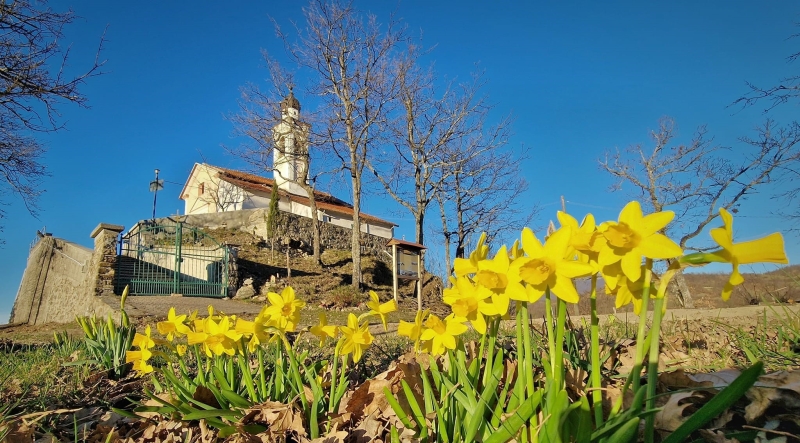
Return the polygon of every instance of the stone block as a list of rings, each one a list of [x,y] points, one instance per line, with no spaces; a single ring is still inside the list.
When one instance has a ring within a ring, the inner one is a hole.
[[[106,230],[111,232],[115,235],[118,234],[124,230],[124,226],[120,225],[111,224],[105,223],[101,223],[91,232],[90,237],[95,239],[102,231]]]

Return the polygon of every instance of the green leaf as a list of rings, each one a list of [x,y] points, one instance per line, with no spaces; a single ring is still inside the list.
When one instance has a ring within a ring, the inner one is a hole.
[[[757,362],[756,364],[742,372],[735,380],[716,395],[692,415],[676,430],[665,439],[662,443],[676,443],[684,441],[690,434],[717,416],[737,401],[757,380],[763,370],[763,362]]]
[[[503,443],[509,441],[517,432],[521,427],[531,419],[536,412],[537,408],[541,402],[543,391],[539,390],[526,399],[514,413],[503,422],[500,426],[484,443]]]
[[[211,409],[209,410],[200,410],[187,414],[183,415],[183,420],[187,421],[205,419],[211,419],[216,418],[227,417],[237,419],[243,416],[242,411],[237,411],[226,409]]]
[[[230,403],[236,407],[241,408],[249,408],[254,404],[250,401],[249,401],[236,393],[232,391],[226,390],[222,389],[224,390],[220,390],[220,394],[227,399]]]
[[[426,418],[421,409],[408,383],[404,379],[400,381],[408,403],[414,416],[416,422],[420,428],[421,438],[427,438],[427,427]]]
[[[633,440],[637,437],[640,420],[639,416],[630,419],[626,422],[613,433],[610,437],[608,441],[615,443],[625,443]]]
[[[411,421],[406,413],[402,408],[397,400],[388,388],[389,387],[384,387],[384,393],[385,397],[395,413],[406,428],[411,429],[415,429]]]

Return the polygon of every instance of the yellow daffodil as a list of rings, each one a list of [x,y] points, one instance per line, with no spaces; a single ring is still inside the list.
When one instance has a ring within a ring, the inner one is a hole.
[[[429,352],[433,355],[441,355],[445,353],[447,349],[455,349],[456,345],[456,341],[455,337],[467,331],[468,327],[461,322],[464,321],[451,315],[442,320],[435,315],[431,314],[428,318],[425,324],[426,328],[422,333],[420,340],[424,342],[429,342]]]
[[[369,323],[364,321],[364,325],[360,325],[357,317],[351,313],[348,317],[348,322],[347,326],[340,326],[339,328],[344,337],[340,353],[343,355],[353,354],[353,361],[358,362],[361,358],[365,349],[372,343],[373,337],[369,330]]]
[[[140,348],[141,349],[152,349],[155,345],[155,341],[151,337],[151,328],[148,324],[145,329],[145,334],[136,333],[132,342],[132,345]]]
[[[133,370],[141,375],[153,372],[154,368],[149,364],[147,362],[153,355],[151,351],[146,348],[142,348],[141,350],[137,351],[130,350],[126,352],[126,363],[133,363]]]
[[[595,220],[593,214],[587,214],[580,224],[575,218],[565,212],[559,211],[557,217],[562,227],[569,227],[571,230],[570,247],[566,258],[571,259],[577,250],[578,261],[587,262],[596,267],[596,263],[600,248],[602,234],[598,232]]]
[[[505,244],[498,251],[493,259],[486,259],[478,261],[478,270],[474,278],[475,282],[491,291],[500,297],[493,297],[493,303],[497,303],[498,310],[505,304],[507,310],[508,299],[520,300],[526,298],[526,289],[522,284],[518,273],[510,272],[510,267],[511,261]]]
[[[450,305],[455,316],[469,321],[477,332],[485,335],[487,326],[484,316],[488,316],[495,315],[496,307],[492,304],[485,301],[491,298],[492,292],[488,289],[480,285],[475,285],[468,277],[460,276],[456,281],[456,285],[451,288],[444,289],[443,298],[444,303]]]
[[[157,328],[159,333],[166,336],[167,340],[171,342],[176,336],[184,335],[190,330],[184,323],[187,316],[185,315],[176,316],[174,307],[171,307],[168,313],[168,317],[166,321],[160,322],[157,323]]]
[[[181,357],[185,355],[187,351],[187,346],[183,344],[180,344],[176,345],[176,353]]]
[[[606,244],[599,253],[599,264],[604,267],[617,262],[621,262],[622,271],[630,281],[638,281],[642,274],[642,258],[659,259],[667,259],[680,256],[683,252],[680,246],[664,235],[657,232],[666,227],[675,215],[672,211],[663,211],[644,216],[638,201],[632,201],[623,208],[620,214],[618,222],[608,222],[601,225],[601,231],[606,240]]]
[[[644,285],[644,279],[640,279],[634,282],[630,281],[621,270],[621,266],[619,262],[604,268],[603,278],[606,284],[606,293],[610,295],[615,295],[615,307],[618,309],[628,304],[632,303],[636,314],[641,313],[642,303],[642,297]],[[656,291],[651,282],[651,296],[656,296]]]
[[[514,262],[512,273],[527,284],[523,297],[514,299],[522,301],[534,302],[540,298],[548,288],[559,298],[570,303],[578,303],[579,297],[571,279],[588,275],[592,272],[592,267],[587,264],[565,259],[570,244],[571,228],[563,227],[554,232],[543,245],[529,228],[525,228],[522,233],[523,248],[527,256]]]
[[[264,306],[253,321],[249,321],[242,319],[237,320],[235,324],[235,331],[250,339],[248,342],[248,350],[253,353],[259,345],[268,342],[273,336],[277,329],[277,322],[267,311],[268,307]]]
[[[151,337],[151,327],[148,325],[145,330],[145,334],[136,333],[133,340],[132,345],[140,348],[139,351],[130,350],[126,352],[126,363],[133,363],[133,369],[140,374],[144,374],[152,372],[154,368],[146,362],[152,357],[152,353],[150,350],[155,346],[155,342]]]
[[[326,315],[324,312],[319,314],[319,323],[316,325],[311,327],[310,330],[311,333],[320,339],[320,346],[323,346],[328,338],[335,339],[337,334],[337,327],[334,325],[328,325]]]
[[[371,301],[367,302],[367,305],[370,309],[369,314],[378,316],[380,318],[385,330],[387,330],[387,319],[386,315],[397,310],[397,302],[393,300],[381,304],[378,295],[373,291],[369,291]]]
[[[720,215],[724,223],[723,227],[715,228],[710,231],[711,236],[723,249],[719,251],[712,252],[711,255],[717,256],[723,261],[731,263],[733,268],[732,273],[722,292],[722,300],[728,300],[734,287],[745,281],[739,270],[739,265],[765,262],[783,264],[787,264],[788,260],[785,254],[783,239],[781,233],[775,233],[759,239],[737,243],[733,243],[733,218],[727,210],[720,208]]]
[[[305,306],[305,302],[301,300],[296,299],[294,290],[291,286],[287,286],[280,295],[270,291],[267,296],[271,305],[266,308],[265,313],[271,316],[276,323],[276,327],[286,332],[294,332],[300,319],[300,309]]]
[[[486,239],[486,234],[484,231],[481,235],[475,248],[468,259],[458,258],[454,259],[454,271],[457,276],[466,276],[478,272],[478,262],[485,259],[488,255],[488,247],[485,243]]]
[[[418,310],[415,316],[414,322],[399,321],[398,329],[397,331],[398,335],[407,337],[414,342],[415,350],[419,351],[419,343],[422,332],[424,328],[423,322],[429,313],[429,310],[421,311]]]
[[[203,332],[190,332],[187,336],[187,342],[189,345],[202,344],[205,352],[207,356],[227,354],[228,355],[234,355],[236,351],[237,343],[243,335],[231,329],[230,318],[224,315],[217,323],[211,316],[205,319],[203,325]]]

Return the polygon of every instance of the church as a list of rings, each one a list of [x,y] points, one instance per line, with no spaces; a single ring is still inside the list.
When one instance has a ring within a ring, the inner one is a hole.
[[[311,219],[310,199],[307,186],[301,184],[307,179],[308,151],[307,136],[310,128],[308,124],[300,121],[300,103],[291,92],[281,103],[281,120],[273,129],[273,177],[269,178],[202,163],[195,163],[180,193],[180,197],[185,203],[184,215],[194,215],[256,209],[269,207],[273,186],[277,184],[279,200],[278,206],[279,210]],[[353,228],[353,209],[352,205],[328,193],[313,190],[319,221],[349,229]],[[395,223],[361,212],[362,232],[388,239],[392,239]]]

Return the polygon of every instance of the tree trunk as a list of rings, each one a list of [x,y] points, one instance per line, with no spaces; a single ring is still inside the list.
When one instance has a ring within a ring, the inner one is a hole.
[[[689,288],[682,271],[675,276],[673,280],[676,285],[678,298],[682,306],[682,307],[691,309],[694,308],[694,304],[692,296]]]
[[[321,256],[321,221],[320,223],[316,202],[313,193],[313,188],[309,187],[304,187],[304,190],[308,193],[311,213],[312,237],[313,259],[317,265],[322,265]]]
[[[352,267],[352,287],[360,291],[360,284],[362,279],[361,266],[361,259],[360,202],[361,186],[360,177],[355,166],[353,169],[353,215],[352,238],[351,248],[353,269]],[[356,165],[355,153],[352,154],[352,165]]]

